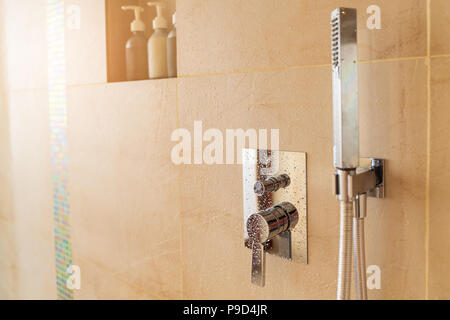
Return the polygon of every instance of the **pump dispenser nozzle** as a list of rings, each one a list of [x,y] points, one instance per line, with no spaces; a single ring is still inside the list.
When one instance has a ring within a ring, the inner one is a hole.
[[[134,10],[135,15],[135,19],[131,24],[131,31],[134,32],[145,31],[145,25],[143,21],[141,19],[141,13],[144,12],[144,8],[139,6],[122,6],[121,9],[125,11],[128,10]]]
[[[153,7],[151,6],[156,7],[157,12],[157,16],[156,17],[153,21],[153,25],[154,29],[166,29],[168,28],[168,24],[166,20],[163,15],[163,9],[165,8],[165,4],[161,2],[148,2],[147,5]]]

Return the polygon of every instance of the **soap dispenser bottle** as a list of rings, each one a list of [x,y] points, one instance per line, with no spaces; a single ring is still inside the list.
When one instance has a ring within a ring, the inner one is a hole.
[[[149,2],[148,5],[156,7],[157,11],[157,15],[153,22],[154,33],[150,38],[148,42],[148,61],[150,78],[153,79],[168,78],[167,53],[167,41],[168,31],[167,33],[168,24],[166,20],[163,16],[163,12],[164,4],[160,2]]]
[[[137,6],[122,6],[122,10],[133,10],[135,15],[135,20],[131,24],[131,31],[133,34],[126,44],[126,76],[128,81],[145,80],[149,78],[148,71],[148,61],[147,38],[145,35],[145,25],[141,18],[141,14],[144,10],[144,8]]]
[[[177,76],[177,46],[176,25],[176,12],[173,16],[173,28],[171,32],[169,34],[167,40],[167,52],[168,72],[168,76],[172,78]]]

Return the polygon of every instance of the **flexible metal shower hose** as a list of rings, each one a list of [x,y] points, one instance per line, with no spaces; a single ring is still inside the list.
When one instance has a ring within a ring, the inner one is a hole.
[[[352,243],[353,211],[353,202],[340,201],[340,240],[339,259],[338,268],[337,291],[337,300],[349,300],[350,298],[351,277],[352,261]]]
[[[367,300],[367,293],[366,272],[365,249],[365,242],[364,219],[354,218],[353,221],[353,249],[355,280],[355,292],[357,300]]]

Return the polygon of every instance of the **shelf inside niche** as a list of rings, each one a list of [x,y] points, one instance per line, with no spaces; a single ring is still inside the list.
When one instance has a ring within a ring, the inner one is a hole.
[[[127,40],[131,37],[130,25],[134,18],[134,13],[131,11],[123,11],[121,7],[127,5],[138,5],[146,9],[141,17],[146,26],[145,34],[148,39],[153,33],[153,20],[156,16],[156,9],[146,5],[152,0],[105,0],[106,16],[106,29],[107,69],[107,82],[120,82],[127,81],[126,76],[126,71],[125,48]],[[176,0],[157,0],[166,4],[164,15],[169,25],[169,33],[172,28],[172,16],[176,10]],[[146,81],[151,79],[141,80]]]

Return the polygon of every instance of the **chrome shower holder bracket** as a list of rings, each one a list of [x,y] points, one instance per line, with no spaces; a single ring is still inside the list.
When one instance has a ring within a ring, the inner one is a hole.
[[[335,193],[339,200],[353,200],[360,195],[365,194],[369,197],[381,199],[385,197],[386,193],[385,188],[385,160],[377,158],[360,158],[360,166],[355,170],[340,170],[339,168],[335,174]]]
[[[378,182],[374,188],[370,189],[367,193],[368,197],[381,199],[385,198],[385,160],[376,158],[360,158],[360,165],[361,170],[365,171],[374,169]],[[358,174],[358,169],[357,172]]]

